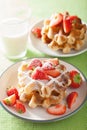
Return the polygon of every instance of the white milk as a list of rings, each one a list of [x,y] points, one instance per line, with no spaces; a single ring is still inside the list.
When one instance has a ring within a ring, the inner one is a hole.
[[[18,19],[9,19],[5,21],[4,22],[2,28],[1,26],[2,30],[2,38],[1,36],[2,40],[2,44],[3,50],[6,56],[10,58],[15,59],[23,57],[25,55],[27,47],[28,33],[28,27],[27,23],[23,22],[22,22]]]

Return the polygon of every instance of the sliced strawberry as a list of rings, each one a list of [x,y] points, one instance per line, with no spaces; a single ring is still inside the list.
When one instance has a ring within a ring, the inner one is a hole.
[[[22,102],[18,101],[16,101],[16,106],[15,104],[16,110],[18,113],[22,113],[26,112],[26,109]]]
[[[45,62],[42,67],[44,71],[45,70],[51,70],[55,69],[53,65],[49,62]]]
[[[63,18],[63,16],[60,12],[56,17],[52,18],[51,22],[50,23],[50,27],[53,27],[59,25],[61,22],[62,24]]]
[[[68,108],[71,108],[75,102],[78,96],[78,93],[76,92],[72,92],[67,96],[67,100]]]
[[[52,69],[54,70],[45,70],[45,73],[48,75],[53,77],[54,78],[58,77],[60,74],[60,72],[56,69]]]
[[[80,75],[80,73],[75,70],[74,70],[70,71],[70,73],[71,85],[69,85],[73,88],[79,88],[80,87],[82,83],[82,79]]]
[[[16,95],[16,99],[19,99],[18,90],[15,88],[11,88],[7,90],[7,95],[10,96],[14,94]]]
[[[44,70],[38,67],[39,68],[36,68],[33,72],[31,76],[33,80],[34,79],[37,80],[37,79],[42,80],[49,80],[49,79],[48,75],[44,72]]]
[[[75,16],[69,16],[70,22],[73,23],[78,19],[78,17],[74,15]]]
[[[60,63],[59,62],[58,58],[54,58],[52,59],[51,59],[46,60],[52,64],[52,65],[56,66]]]
[[[48,113],[54,115],[61,115],[65,113],[66,111],[66,106],[63,104],[57,104],[57,105],[49,107],[47,110]]]
[[[5,98],[6,99],[3,99],[4,104],[9,106],[13,106],[16,102],[16,95],[14,94],[10,96]]]
[[[71,22],[69,18],[70,17],[64,17],[63,20],[63,28],[65,33],[70,33],[72,26]]]
[[[32,33],[38,38],[41,38],[42,34],[41,36],[41,29],[38,27],[32,29]]]
[[[27,68],[28,70],[32,70],[36,68],[37,67],[41,67],[42,65],[42,64],[41,60],[37,59],[32,59]]]

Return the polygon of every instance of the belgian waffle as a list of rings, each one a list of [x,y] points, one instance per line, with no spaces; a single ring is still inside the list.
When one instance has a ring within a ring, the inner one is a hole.
[[[61,15],[63,15],[63,20],[66,16],[66,20],[70,18],[71,17],[73,17],[74,20],[72,21],[71,25],[68,25],[68,23],[66,29],[64,32],[65,27],[64,25],[64,21],[60,23],[57,25],[51,26],[52,19],[53,20],[54,20],[58,19],[59,15],[58,13],[52,15],[52,17],[48,19],[44,20],[44,23],[42,29],[42,39],[43,43],[47,44],[49,48],[50,48],[55,51],[61,50],[64,53],[70,53],[72,49],[73,50],[80,50],[84,44],[85,43],[84,41],[86,33],[86,24],[83,24],[80,18],[76,16],[69,16],[71,15],[67,12]],[[69,26],[71,26],[71,30],[68,32],[66,32],[67,28],[69,29]]]
[[[29,106],[29,107],[34,108],[38,106],[41,106],[46,108],[50,106],[61,102],[65,97],[66,90],[69,86],[71,82],[69,75],[69,73],[66,67],[63,65],[59,63],[57,64],[59,65],[55,65],[55,67],[60,73],[60,75],[56,77],[53,77],[49,75],[48,74],[49,80],[45,80],[35,79],[32,78],[31,75],[32,74],[34,70],[28,70],[27,68],[30,63],[31,63],[31,59],[29,62],[23,62],[19,68],[18,71],[18,88],[20,99],[20,100],[24,102],[28,102]],[[39,60],[42,62],[42,67],[39,68],[42,68],[44,64],[45,63],[49,61],[47,59],[47,61],[42,59]],[[58,62],[60,61],[56,58],[58,61]],[[38,67],[34,68],[35,69]]]

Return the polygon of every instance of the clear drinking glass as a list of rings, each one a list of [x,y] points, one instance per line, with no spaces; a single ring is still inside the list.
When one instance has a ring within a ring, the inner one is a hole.
[[[0,28],[1,44],[2,50],[3,52],[6,56],[7,57],[11,59],[19,59],[25,56],[27,51],[28,38],[29,26],[29,20],[31,12],[31,9],[30,8],[26,8],[20,7],[22,8],[18,8],[16,9],[15,7],[15,10],[11,16],[7,17],[8,18],[2,20],[0,24]]]

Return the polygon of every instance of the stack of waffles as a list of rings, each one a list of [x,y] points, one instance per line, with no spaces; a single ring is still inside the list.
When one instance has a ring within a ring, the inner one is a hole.
[[[34,108],[38,106],[41,106],[46,108],[52,105],[60,103],[65,97],[66,93],[66,89],[70,86],[71,82],[69,74],[66,67],[62,64],[61,64],[57,58],[53,58],[55,59],[33,59],[27,62],[23,62],[20,66],[18,70],[18,88],[20,99],[21,101],[26,102],[29,104],[29,107]]]
[[[86,31],[86,24],[83,24],[80,18],[76,16],[72,16],[67,12],[63,13],[65,14],[60,13],[56,13],[51,16],[51,18],[44,20],[44,24],[42,28],[42,39],[43,43],[47,44],[49,48],[50,48],[55,51],[61,50],[64,53],[70,53],[72,49],[73,50],[80,50],[84,44],[86,42],[84,42]]]

